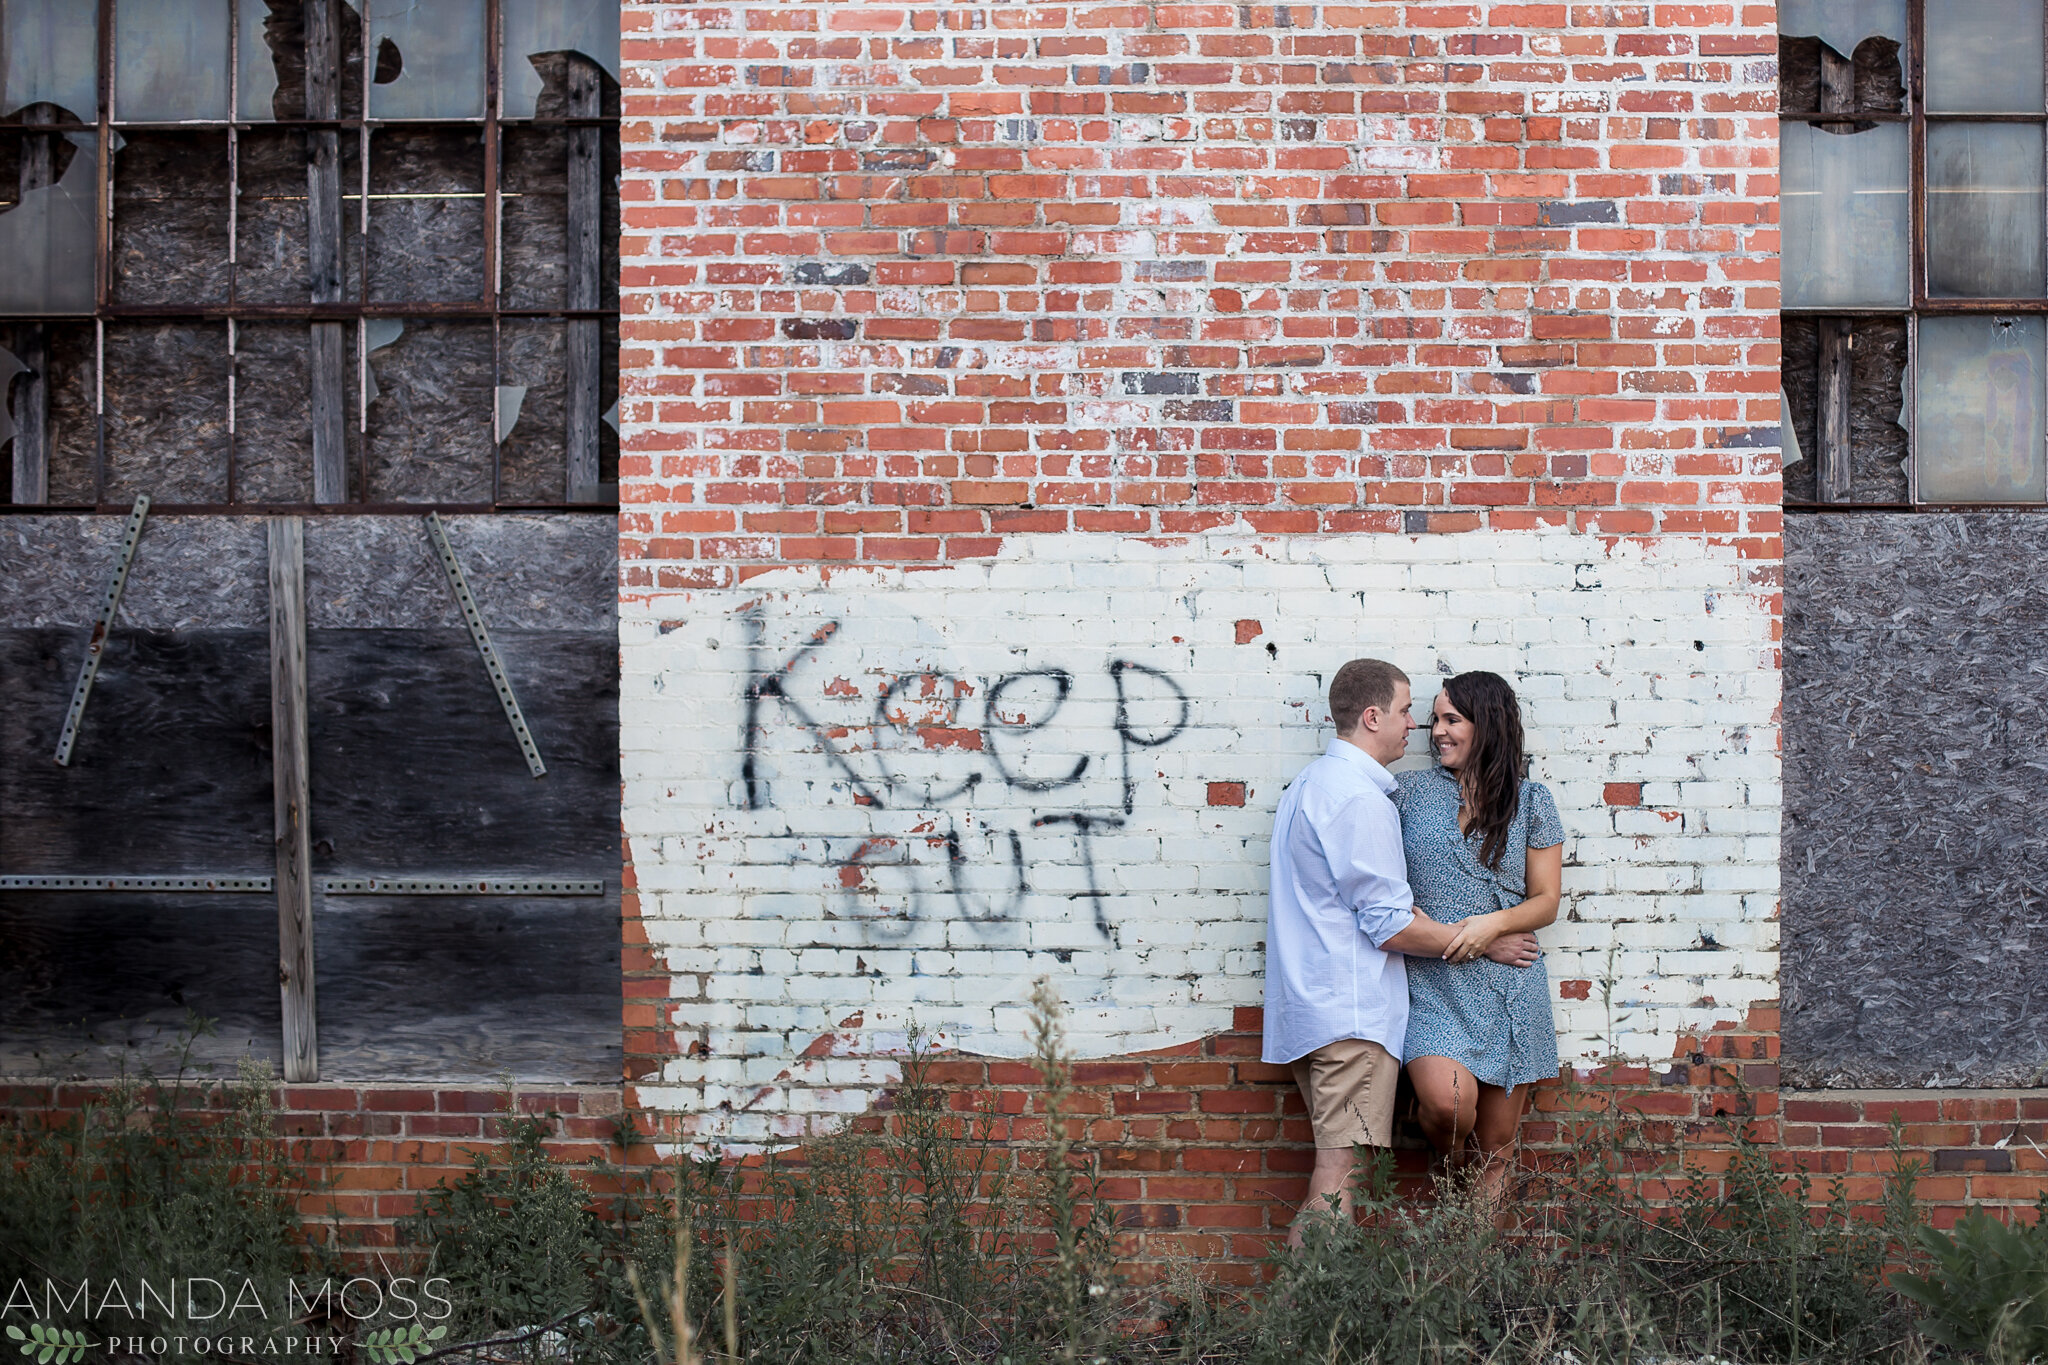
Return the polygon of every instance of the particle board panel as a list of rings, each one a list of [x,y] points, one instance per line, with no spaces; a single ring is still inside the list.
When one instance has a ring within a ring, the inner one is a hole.
[[[195,1059],[229,1075],[237,1058],[251,1056],[275,1063],[279,1057],[276,911],[270,895],[59,893],[0,891],[0,1004],[0,1075],[61,1077],[133,1074],[143,1062],[161,1071],[172,1061],[179,1034],[192,1015],[215,1020],[215,1035],[194,1041]]]
[[[226,323],[110,322],[106,330],[105,501],[127,502],[143,492],[162,503],[220,503],[228,493],[228,331]]]
[[[407,320],[402,336],[368,357],[380,395],[367,406],[370,501],[483,503],[492,501],[493,340],[490,324]]]
[[[231,271],[229,260],[230,151],[226,134],[212,131],[130,130],[124,133],[113,167],[111,290],[117,302],[137,304],[225,304]]]
[[[462,630],[314,630],[309,633],[313,862],[316,875],[511,873],[618,878],[619,852],[616,641],[610,634],[493,630],[492,634],[549,770],[544,778],[532,778],[471,640]]]
[[[1787,520],[1782,951],[1785,1080],[1799,1086],[2033,1086],[2048,1078],[2048,979],[2039,950],[2048,948],[2048,847],[2033,828],[2033,816],[2048,796],[2048,519],[1997,513],[1810,515]]]
[[[132,874],[204,872],[268,876],[272,859],[268,643],[256,630],[114,631],[108,641],[70,766],[55,765],[54,748],[86,641],[83,630],[55,628],[0,630],[0,789],[0,870],[19,873]]]
[[[325,897],[317,902],[315,925],[323,1081],[490,1080],[506,1074],[523,1081],[613,1082],[621,1072],[620,926],[615,872],[606,898],[524,899],[506,897]]]

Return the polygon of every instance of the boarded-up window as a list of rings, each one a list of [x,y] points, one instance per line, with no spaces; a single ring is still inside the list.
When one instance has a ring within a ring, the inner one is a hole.
[[[9,448],[0,502],[71,507],[118,504],[147,489],[163,510],[319,504],[541,507],[611,503],[616,477],[618,3],[581,0],[0,0],[0,443]],[[121,394],[175,395],[146,420],[115,406]],[[518,397],[539,388],[553,396],[527,406]]]

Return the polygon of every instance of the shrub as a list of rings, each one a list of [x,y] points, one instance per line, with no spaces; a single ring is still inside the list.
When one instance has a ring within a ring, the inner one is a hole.
[[[1925,1274],[1899,1273],[1893,1281],[1900,1292],[1930,1313],[1919,1325],[1926,1337],[1956,1350],[1983,1354],[1995,1365],[2015,1365],[2048,1357],[2048,1194],[2037,1205],[2037,1219],[2030,1225],[2012,1225],[1972,1208],[1949,1234],[1923,1227],[1918,1238],[1928,1262]]]
[[[222,1281],[233,1294],[246,1277],[267,1306],[284,1304],[291,1284],[307,1295],[330,1268],[325,1250],[306,1241],[298,1205],[309,1182],[275,1131],[268,1070],[246,1062],[233,1082],[212,1086],[191,1075],[191,1045],[210,1028],[195,1019],[181,1038],[176,1069],[167,1079],[148,1072],[122,1078],[68,1119],[15,1120],[0,1130],[0,1286],[24,1282],[38,1292],[47,1279],[61,1302],[89,1281],[103,1297],[109,1282],[119,1282],[131,1296],[139,1280],[161,1287],[196,1276]],[[188,1316],[192,1300],[172,1295],[168,1312],[155,1300],[117,1319],[121,1329],[155,1335],[208,1329],[212,1321]],[[45,1319],[47,1325],[93,1331],[113,1329],[79,1310]]]

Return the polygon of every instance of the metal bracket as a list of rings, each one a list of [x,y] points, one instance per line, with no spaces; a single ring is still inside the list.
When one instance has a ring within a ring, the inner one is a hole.
[[[90,876],[58,875],[0,875],[0,890],[179,892],[271,892],[273,885],[272,877],[205,874],[152,876],[148,875]]]
[[[465,622],[532,774],[536,779],[546,774],[546,768],[522,713],[511,685],[436,512],[430,512],[426,518],[427,528]]]
[[[79,673],[55,754],[55,763],[68,767],[87,702],[106,643],[116,617],[120,600],[151,499],[145,494],[137,497],[127,523],[117,557]]]
[[[542,896],[602,896],[605,891],[605,881],[486,877],[471,879],[434,879],[428,878],[394,879],[372,878],[328,879],[321,884],[325,895],[402,896],[427,895]]]

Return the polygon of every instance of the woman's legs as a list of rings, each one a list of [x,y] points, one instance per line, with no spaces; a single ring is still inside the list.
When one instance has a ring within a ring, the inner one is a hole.
[[[1498,1193],[1504,1186],[1513,1162],[1513,1150],[1521,1117],[1530,1093],[1526,1087],[1503,1088],[1480,1083],[1474,1129],[1475,1144],[1485,1165],[1479,1178],[1481,1188],[1490,1195]]]
[[[1470,1070],[1452,1058],[1412,1057],[1407,1065],[1418,1103],[1418,1119],[1432,1146],[1454,1160],[1463,1160],[1469,1140],[1486,1166],[1480,1176],[1483,1188],[1496,1191],[1506,1179],[1519,1121],[1529,1092],[1521,1087],[1505,1089],[1478,1081]]]
[[[1450,1156],[1461,1152],[1477,1121],[1480,1085],[1470,1071],[1454,1059],[1433,1056],[1411,1058],[1408,1062],[1409,1075],[1418,1101],[1418,1119],[1429,1141],[1440,1152]]]

